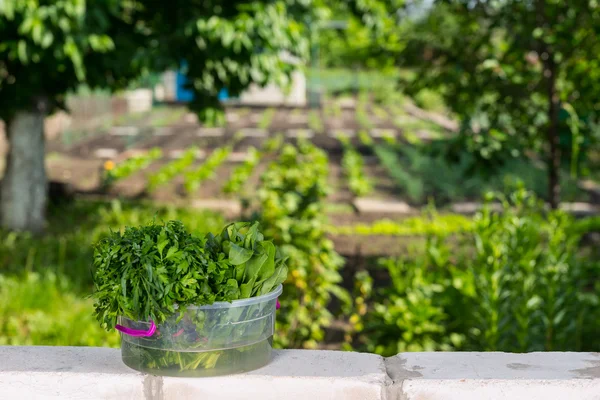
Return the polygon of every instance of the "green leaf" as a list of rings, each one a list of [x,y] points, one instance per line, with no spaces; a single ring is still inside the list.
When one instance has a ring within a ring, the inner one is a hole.
[[[253,280],[255,281],[260,280],[261,272],[268,260],[268,256],[267,252],[262,254],[256,254],[246,262],[245,266],[246,265],[243,277],[243,281],[246,282]]]
[[[251,250],[246,249],[232,242],[229,252],[229,262],[233,265],[239,265],[244,263],[248,261],[252,256],[254,252]]]
[[[41,42],[41,47],[45,49],[51,46],[52,43],[54,38],[54,37],[51,31],[46,31],[43,36]]]
[[[127,284],[126,275],[123,275],[121,279],[121,283],[122,293],[123,297],[127,298],[127,289],[126,291]]]
[[[170,259],[174,257],[178,254],[178,248],[175,244],[175,246],[170,247],[165,258],[168,259]]]
[[[255,282],[255,279],[251,279],[248,283],[243,284],[240,286],[241,294],[241,298],[250,298],[252,294]]]
[[[276,268],[274,274],[263,283],[259,293],[259,295],[264,295],[269,293],[276,287],[287,279],[288,271],[286,264],[282,264]]]
[[[243,279],[245,268],[245,264],[241,264],[234,267],[234,276],[237,281],[241,282]]]
[[[24,40],[20,40],[19,39],[17,51],[18,49],[18,56],[21,62],[26,65],[28,64],[27,48],[27,44]]]
[[[164,249],[169,242],[168,240],[163,240],[157,244],[157,249],[161,257]],[[160,240],[160,237],[159,238]]]

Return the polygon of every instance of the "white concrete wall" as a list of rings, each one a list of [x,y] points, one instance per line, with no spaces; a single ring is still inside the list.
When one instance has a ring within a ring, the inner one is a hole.
[[[253,83],[248,89],[241,94],[239,101],[240,104],[262,105],[286,105],[300,107],[305,106],[307,102],[306,95],[306,79],[305,74],[301,71],[297,70],[292,73],[291,77],[292,81],[288,92],[274,84],[269,84],[263,88]]]
[[[122,364],[119,350],[99,348],[67,347],[0,347],[0,399],[129,399],[133,400],[194,399],[293,400],[298,399],[321,400],[442,400],[494,399],[527,400],[585,400],[600,399],[600,353],[543,353],[521,354],[489,353],[403,353],[387,359],[371,354],[325,351],[288,350],[275,352],[275,357],[269,365],[250,373],[212,378],[176,378],[151,376],[133,371]]]

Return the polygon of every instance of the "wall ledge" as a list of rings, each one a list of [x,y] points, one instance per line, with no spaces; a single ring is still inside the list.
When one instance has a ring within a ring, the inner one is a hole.
[[[56,347],[0,346],[0,399],[119,399],[144,400],[216,398],[225,399],[295,400],[299,399],[322,400],[408,400],[509,399],[538,400],[561,399],[600,400],[600,353],[540,353],[518,354],[496,353],[403,353],[386,359],[374,354],[328,351],[292,350],[276,351],[273,361],[263,368],[244,374],[210,378],[177,378],[152,376],[131,370],[122,363],[119,349],[81,347]]]

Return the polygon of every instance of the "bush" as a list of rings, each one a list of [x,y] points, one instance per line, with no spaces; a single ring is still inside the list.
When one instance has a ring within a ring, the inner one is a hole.
[[[335,251],[332,242],[326,238],[326,228],[324,208],[327,184],[328,161],[324,152],[308,142],[300,141],[299,146],[285,145],[278,160],[270,165],[261,178],[262,183],[259,192],[262,212],[261,219],[266,237],[270,237],[288,259],[287,263],[290,273],[281,299],[281,309],[278,314],[277,337],[280,346],[314,348],[324,339],[324,328],[330,325],[333,317],[327,308],[333,295],[342,299],[346,304],[350,302],[348,294],[338,285],[342,279],[338,271],[343,266],[343,260]]]
[[[390,286],[378,292],[374,306],[365,318],[365,328],[359,339],[366,349],[385,355],[391,355],[401,351],[442,350],[508,351],[513,352],[546,351],[596,351],[600,349],[599,322],[600,265],[577,254],[580,235],[575,231],[573,218],[560,211],[547,212],[535,196],[522,189],[506,197],[498,196],[503,205],[503,212],[495,213],[487,206],[475,217],[473,230],[458,236],[449,237],[429,236],[425,252],[413,258],[381,260],[380,264],[390,275]]]

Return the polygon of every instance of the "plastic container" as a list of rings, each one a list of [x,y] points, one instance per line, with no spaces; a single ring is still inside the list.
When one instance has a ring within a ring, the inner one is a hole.
[[[121,347],[123,363],[136,370],[157,375],[174,376],[211,376],[231,374],[252,370],[266,365],[271,359],[277,297],[282,293],[282,284],[273,291],[265,295],[231,302],[216,302],[211,305],[187,308],[181,318],[178,312],[163,323],[155,327],[153,323],[134,321],[124,317],[119,317],[119,328],[122,338]]]

